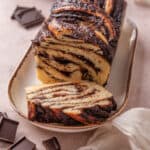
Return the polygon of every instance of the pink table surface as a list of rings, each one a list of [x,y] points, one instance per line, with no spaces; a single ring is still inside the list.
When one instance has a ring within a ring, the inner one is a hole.
[[[16,138],[16,140],[23,136],[25,136],[37,144],[37,148],[40,150],[44,150],[43,145],[42,147],[41,141],[50,137],[54,136],[58,137],[59,140],[62,146],[62,150],[75,150],[79,147],[85,145],[88,138],[92,135],[93,131],[83,133],[71,134],[60,133],[50,132],[33,126],[23,119],[16,113],[14,111],[11,107],[9,103],[9,99],[7,93],[7,88],[8,82],[11,76],[11,74],[14,69],[16,65],[20,60],[29,46],[31,42],[30,42],[34,37],[40,27],[36,27],[29,30],[26,30],[19,25],[16,21],[12,21],[10,18],[11,15],[16,6],[16,5],[29,6],[35,6],[40,9],[41,9],[44,15],[48,17],[50,7],[52,1],[50,0],[1,0],[0,3],[0,52],[1,56],[0,63],[0,111],[6,111],[10,117],[20,122]],[[133,72],[128,104],[127,109],[135,107],[150,107],[150,47],[150,37],[149,39],[150,33],[150,7],[143,7],[135,5],[132,0],[128,0],[127,16],[133,21],[135,22],[138,28],[139,33],[134,62]],[[0,149],[5,150],[9,145],[4,143],[0,142]]]

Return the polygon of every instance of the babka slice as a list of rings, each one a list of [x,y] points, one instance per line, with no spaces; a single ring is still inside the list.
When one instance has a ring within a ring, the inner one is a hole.
[[[120,31],[120,25],[124,3],[124,0],[105,0],[101,1],[95,0],[94,1],[88,0],[57,0],[51,10],[51,14],[49,18],[36,38],[33,42],[33,48],[35,52],[35,58],[37,66],[37,75],[40,80],[44,83],[51,83],[65,81],[79,81],[84,80],[89,81],[93,81],[102,85],[106,84],[110,71],[111,67],[111,63],[115,54],[116,49]]]
[[[101,122],[107,119],[112,113],[112,111],[116,110],[116,104],[111,93],[109,92],[101,86],[95,83],[89,82],[60,82],[62,83],[48,84],[37,86],[30,87],[26,88],[26,93],[28,104],[28,117],[30,120],[48,123],[62,123],[66,125],[77,125],[96,124]]]

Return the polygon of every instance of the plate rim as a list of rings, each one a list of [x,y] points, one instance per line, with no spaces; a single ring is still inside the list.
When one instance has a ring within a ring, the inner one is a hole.
[[[68,130],[88,130],[97,128],[111,121],[119,115],[120,115],[122,111],[123,111],[126,106],[128,102],[128,98],[129,94],[131,81],[132,73],[133,64],[135,55],[136,43],[137,43],[138,31],[136,24],[132,21],[128,19],[127,18],[127,22],[133,26],[133,28],[132,35],[134,31],[134,38],[131,45],[130,46],[130,50],[134,51],[133,52],[131,58],[131,62],[129,68],[129,75],[127,82],[126,93],[123,104],[121,105],[119,110],[117,111],[105,121],[98,124],[94,124],[79,126],[70,126],[58,125],[53,123],[49,123],[48,126],[49,129],[50,131],[52,127],[53,129]],[[30,46],[23,56],[14,70],[9,81],[8,88],[6,89],[8,89],[7,93],[8,91],[9,102],[14,111],[26,120],[32,124],[36,126],[41,128],[46,129],[48,130],[47,127],[43,127],[44,123],[40,123],[36,121],[32,121],[28,120],[28,118],[21,112],[17,109],[14,103],[14,100],[12,96],[11,91],[12,85],[15,78],[16,77],[19,70],[23,64],[25,60],[28,56],[28,55],[31,51],[31,47],[33,46]],[[66,132],[68,131],[63,131]],[[74,131],[76,132],[78,131]]]

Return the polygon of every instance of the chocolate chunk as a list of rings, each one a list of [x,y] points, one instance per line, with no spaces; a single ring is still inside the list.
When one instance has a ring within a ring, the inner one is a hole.
[[[26,10],[21,12],[21,13],[15,15],[16,20],[26,28],[28,28],[36,25],[43,22],[44,21],[44,17],[42,16],[41,12],[34,9],[34,8],[32,9],[31,9],[27,11]]]
[[[36,145],[25,137],[22,138],[10,147],[8,150],[35,150],[36,149]]]
[[[17,128],[19,123],[16,121],[6,118],[2,116],[0,118],[1,118],[0,121],[1,119],[0,124],[0,140],[11,143],[13,143],[15,139]]]
[[[59,143],[56,137],[51,137],[53,138],[43,141],[43,145],[45,146],[46,150],[61,150],[60,144]]]
[[[41,13],[42,12],[35,9],[37,8],[33,7],[32,8],[22,7],[18,6],[15,10],[11,18],[14,19],[15,19],[22,25],[26,28],[28,28],[39,24],[43,22],[45,18],[43,16]]]
[[[15,19],[16,12],[17,13],[18,13],[25,10],[29,9],[31,8],[25,7],[17,6],[13,13],[11,17],[11,19]]]
[[[19,10],[15,13],[14,18],[17,20],[18,17],[21,16],[26,13],[32,11],[36,11],[36,8],[34,7],[30,8],[26,8],[26,9]]]

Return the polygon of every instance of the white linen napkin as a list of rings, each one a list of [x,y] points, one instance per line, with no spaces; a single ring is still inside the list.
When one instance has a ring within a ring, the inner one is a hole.
[[[92,137],[88,140],[87,145],[80,148],[77,150],[150,150],[150,109],[142,108],[135,108],[129,110],[118,117],[112,121],[112,123],[106,125],[96,130]]]

